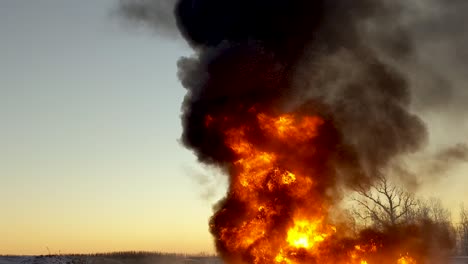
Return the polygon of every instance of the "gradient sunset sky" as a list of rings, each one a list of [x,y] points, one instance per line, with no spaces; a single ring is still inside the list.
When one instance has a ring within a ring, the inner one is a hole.
[[[213,202],[203,198],[203,189],[193,175],[199,169],[194,157],[177,142],[181,132],[179,114],[184,92],[176,77],[176,62],[178,58],[191,52],[182,41],[161,38],[154,34],[130,27],[111,14],[117,1],[76,1],[42,0],[38,1],[0,1],[0,50],[0,119],[2,123],[0,133],[0,254],[46,254],[48,248],[53,252],[95,252],[121,250],[157,250],[173,252],[213,252],[207,224]]]
[[[193,154],[178,143],[181,132],[180,107],[185,91],[178,82],[176,62],[179,57],[193,53],[182,40],[158,35],[154,32],[133,26],[112,15],[112,10],[118,1],[112,0],[88,1],[59,0],[11,1],[0,1],[0,254],[48,254],[48,247],[52,253],[77,253],[137,250],[196,253],[213,251],[212,239],[208,231],[208,220],[212,212],[212,204],[225,192],[225,182],[204,177],[214,173],[198,165]],[[464,164],[452,169],[446,176],[425,185],[421,190],[424,195],[442,197],[445,205],[456,210],[461,202],[468,203],[467,180],[468,165]],[[457,129],[450,129],[444,115],[436,112],[426,112],[423,117],[428,121],[432,139],[436,145],[450,144],[450,140],[463,141],[468,133],[468,121],[457,121]]]

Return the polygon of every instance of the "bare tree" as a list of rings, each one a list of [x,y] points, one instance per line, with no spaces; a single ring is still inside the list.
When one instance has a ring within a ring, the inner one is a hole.
[[[437,198],[430,198],[426,200],[420,199],[416,200],[416,205],[411,212],[411,216],[413,221],[431,221],[435,223],[439,223],[443,224],[447,223],[451,225],[452,221],[451,214],[450,210],[444,207],[441,200]]]
[[[434,250],[443,250],[450,254],[455,254],[456,252],[457,233],[451,217],[451,212],[443,206],[441,200],[436,198],[432,198],[422,201],[418,204],[416,218],[414,223],[415,223],[427,230],[429,229],[432,234],[432,238],[439,241],[434,245]]]
[[[356,195],[353,199],[358,206],[353,212],[360,219],[365,221],[364,225],[367,225],[366,221],[371,221],[372,227],[382,230],[394,229],[395,227],[411,225],[417,227],[421,231],[426,242],[431,248],[435,252],[446,255],[453,254],[455,247],[455,243],[456,233],[452,223],[450,211],[443,207],[442,202],[438,199],[433,198],[426,200],[415,199],[414,195],[391,183],[386,177],[381,177],[375,182],[366,188],[359,188]],[[466,217],[466,234],[466,248],[468,252],[468,213],[465,213]]]
[[[460,212],[460,222],[457,229],[458,233],[458,237],[460,254],[463,255],[468,255],[468,212],[464,206],[462,204]]]
[[[362,187],[357,190],[357,196],[353,200],[357,203],[358,208],[354,210],[354,214],[365,221],[371,221],[373,225],[379,228],[384,228],[395,227],[401,223],[406,222],[411,218],[417,204],[416,200],[412,194],[390,183],[386,177],[379,177],[377,181],[368,188]]]
[[[430,198],[429,201],[429,205],[431,213],[431,218],[434,222],[441,223],[447,223],[451,222],[451,215],[450,211],[446,208],[444,208],[440,199],[436,198]]]

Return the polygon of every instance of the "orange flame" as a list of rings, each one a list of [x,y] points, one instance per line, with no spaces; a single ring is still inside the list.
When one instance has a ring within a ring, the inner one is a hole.
[[[397,264],[417,264],[417,263],[414,259],[409,256],[404,256],[399,259],[398,258]]]
[[[287,264],[313,263],[346,264],[372,264],[368,256],[378,251],[378,247],[372,242],[347,247],[341,246],[339,256],[335,256],[337,246],[332,247],[340,235],[337,227],[328,223],[327,214],[329,206],[324,198],[317,194],[316,189],[317,184],[314,175],[305,174],[306,170],[299,166],[282,150],[285,146],[299,153],[307,153],[315,151],[309,144],[319,135],[320,127],[325,123],[321,118],[313,116],[296,117],[290,113],[273,117],[263,113],[256,114],[258,128],[268,142],[259,143],[252,139],[253,128],[246,125],[224,131],[226,144],[236,156],[231,169],[232,180],[228,195],[234,197],[242,207],[245,215],[217,229],[219,241],[227,251],[244,257],[246,262],[256,264],[282,263]],[[416,264],[415,260],[407,255],[391,263],[400,264]],[[210,126],[217,119],[210,116],[206,118],[206,125]],[[224,214],[226,210],[220,210],[214,217]],[[290,201],[285,204],[283,200]]]

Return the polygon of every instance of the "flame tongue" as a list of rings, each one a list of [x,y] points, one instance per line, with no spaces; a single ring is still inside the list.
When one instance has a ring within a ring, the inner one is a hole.
[[[250,110],[255,117],[255,124],[244,123],[239,126],[229,127],[224,130],[225,143],[235,156],[230,169],[231,183],[227,196],[212,219],[210,226],[212,232],[217,238],[218,248],[222,248],[227,260],[231,256],[241,256],[244,262],[256,264],[279,263],[295,264],[306,263],[368,264],[367,255],[377,252],[377,246],[371,240],[360,244],[343,242],[337,228],[328,222],[329,201],[325,190],[334,186],[329,181],[330,177],[321,177],[320,173],[330,173],[323,169],[318,171],[313,159],[320,159],[329,154],[321,149],[319,140],[326,124],[324,120],[316,116],[304,116],[289,114],[275,116]],[[205,123],[208,129],[218,122],[225,123],[228,117],[219,118],[208,116]],[[416,263],[412,258],[406,256],[390,262],[399,264]]]
[[[228,129],[225,133],[226,145],[232,150],[236,157],[231,170],[231,186],[224,205],[212,219],[212,230],[219,239],[219,243],[229,252],[245,256],[253,263],[267,263],[280,262],[291,263],[288,256],[297,254],[301,251],[315,250],[318,244],[322,242],[329,236],[330,228],[324,228],[322,222],[324,216],[316,213],[324,211],[325,205],[321,197],[316,194],[314,178],[303,174],[306,169],[297,167],[297,162],[287,160],[302,159],[301,153],[314,152],[309,143],[317,136],[319,128],[324,122],[321,118],[308,116],[298,117],[288,114],[273,117],[260,112],[256,117],[256,126],[264,137],[264,143],[257,144],[251,139],[254,128],[244,125]],[[313,205],[309,197],[315,197]],[[287,154],[293,147],[296,151]],[[212,116],[207,119],[214,122]]]

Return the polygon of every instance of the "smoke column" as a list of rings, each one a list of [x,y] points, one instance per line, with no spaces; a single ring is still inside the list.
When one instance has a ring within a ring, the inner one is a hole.
[[[236,112],[240,121],[244,118],[238,108],[241,104],[245,110],[253,106],[262,108],[287,110],[308,105],[332,119],[341,138],[347,156],[355,156],[342,160],[347,164],[336,164],[340,168],[347,171],[345,181],[353,182],[368,181],[379,174],[379,170],[397,155],[417,150],[426,140],[425,126],[418,117],[409,112],[410,96],[405,76],[379,59],[366,38],[366,26],[370,28],[383,18],[396,24],[399,17],[399,7],[383,1],[346,1],[342,0],[326,1],[191,1],[178,1],[175,9],[178,27],[185,38],[196,51],[196,56],[179,60],[179,76],[187,92],[183,107],[183,141],[186,146],[196,151],[200,161],[221,166],[230,160],[230,151],[225,146],[221,135],[208,131],[204,124],[206,116],[228,112]],[[389,27],[378,30],[387,34],[389,48],[395,55],[402,56],[411,51],[411,43],[403,43],[406,39],[404,33]]]
[[[368,186],[381,176],[392,161],[402,155],[414,152],[426,143],[427,131],[421,119],[410,111],[411,96],[407,76],[389,63],[387,59],[403,60],[413,54],[413,47],[407,32],[400,25],[402,10],[396,1],[376,0],[224,0],[180,0],[174,3],[175,22],[181,34],[195,51],[194,56],[178,60],[179,77],[187,92],[182,106],[183,144],[197,155],[200,162],[224,169],[231,179],[227,196],[216,205],[216,211],[210,222],[210,230],[214,235],[218,251],[228,263],[270,263],[273,259],[280,263],[364,263],[368,262],[345,262],[361,251],[356,242],[371,237],[396,247],[401,245],[400,238],[406,234],[420,255],[425,248],[423,231],[403,228],[391,234],[381,234],[376,231],[362,232],[359,238],[348,240],[342,237],[329,243],[314,256],[303,250],[290,250],[274,238],[303,232],[306,225],[296,219],[297,215],[317,219],[324,234],[314,237],[318,242],[326,239],[336,229],[320,223],[330,217],[330,209],[342,199],[342,190]],[[142,7],[157,5],[157,1],[123,2],[122,8],[130,18],[151,17]],[[239,188],[255,185],[261,186],[251,200],[248,194],[238,192]],[[242,175],[246,171],[258,176],[246,182]],[[250,225],[254,226],[243,236],[249,239],[234,239]],[[291,244],[306,248],[310,247],[295,240]],[[291,187],[299,182],[311,188]],[[252,242],[245,247],[243,243],[253,237]],[[386,263],[396,263],[394,258],[383,263]],[[412,263],[403,259],[397,263]],[[274,248],[282,248],[278,253]]]

